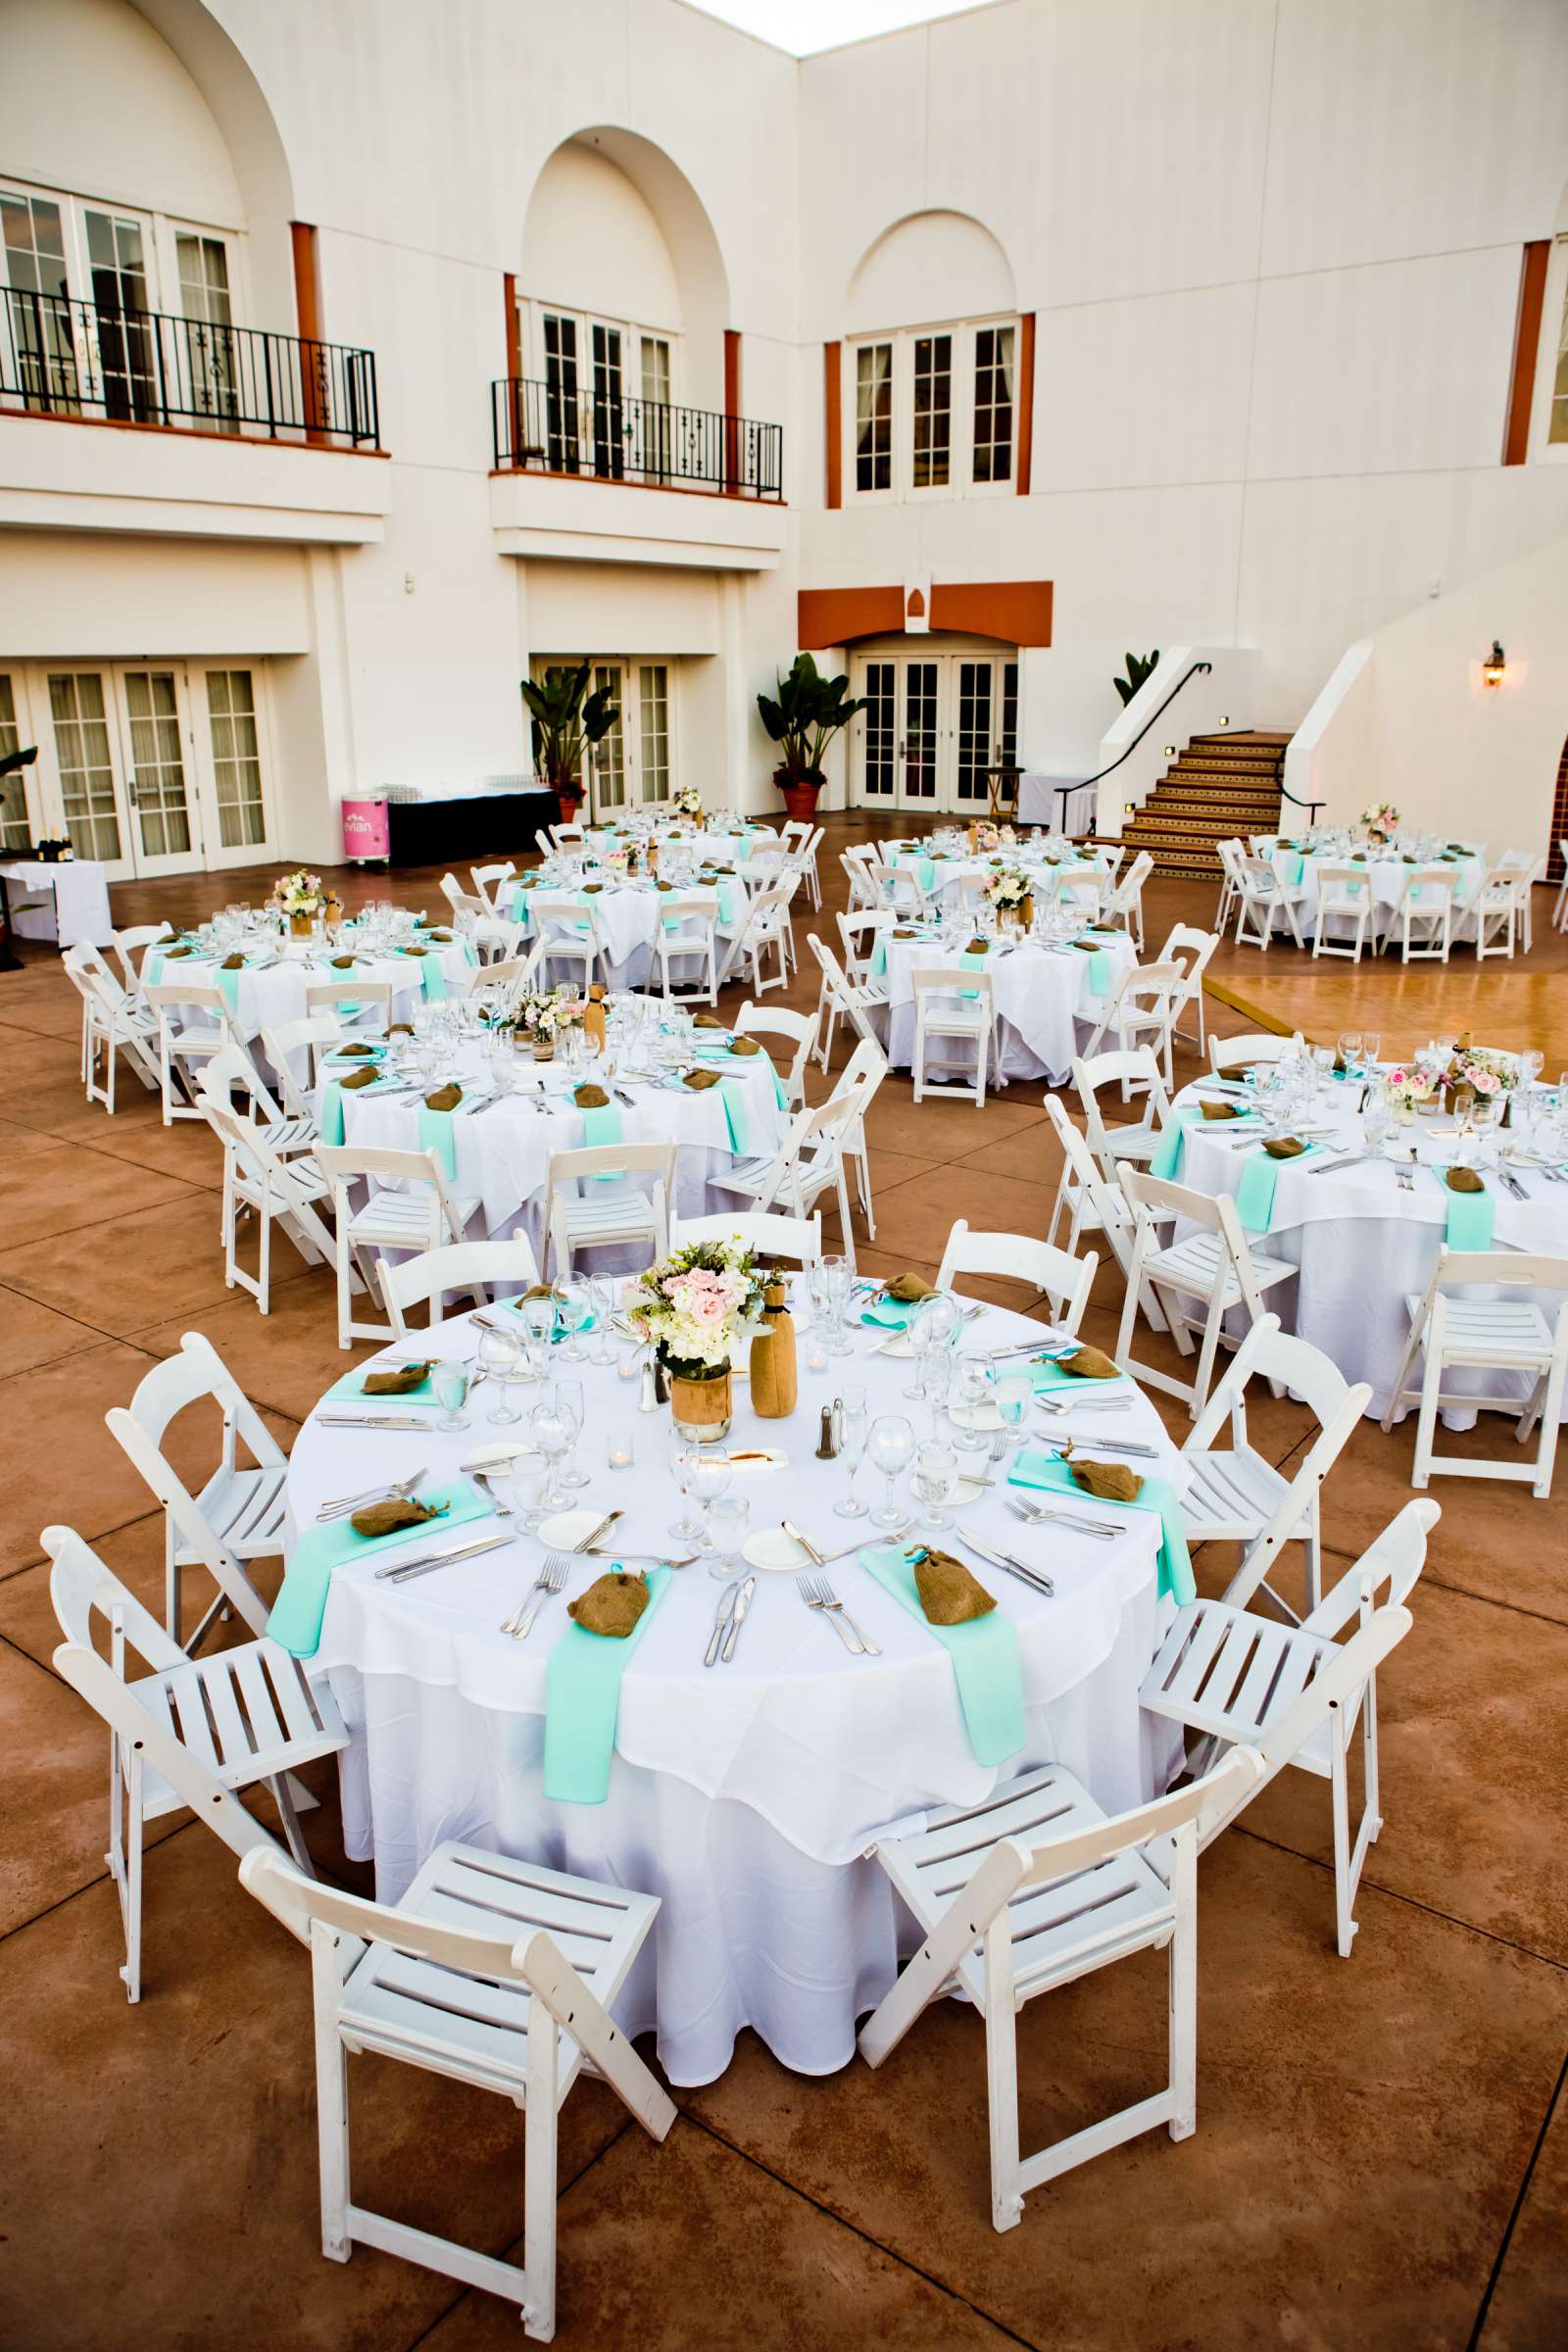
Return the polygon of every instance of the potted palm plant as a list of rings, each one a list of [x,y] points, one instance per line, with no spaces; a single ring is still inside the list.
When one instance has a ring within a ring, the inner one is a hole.
[[[849,695],[847,676],[823,677],[810,653],[798,653],[788,674],[777,679],[777,698],[760,694],[756,700],[768,737],[780,747],[780,761],[773,773],[791,818],[812,821],[818,796],[826,781],[821,762],[828,744],[866,703]]]
[[[589,694],[590,663],[585,660],[576,669],[551,669],[543,681],[521,680],[521,693],[533,721],[535,770],[543,782],[556,793],[562,822],[571,822],[583,798],[586,752],[605,737],[619,717],[619,708],[608,686]]]

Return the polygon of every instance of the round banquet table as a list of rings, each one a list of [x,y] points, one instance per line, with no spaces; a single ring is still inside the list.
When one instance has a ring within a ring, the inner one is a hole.
[[[420,1000],[466,987],[476,961],[468,942],[454,937],[432,944],[422,958],[392,952],[356,952],[356,962],[348,972],[334,968],[331,951],[303,940],[245,942],[246,968],[220,975],[221,956],[195,955],[171,958],[166,949],[150,945],[144,956],[139,973],[144,986],[175,985],[182,973],[200,988],[233,989],[229,1022],[240,1039],[249,1045],[264,1030],[305,1018],[307,986],[319,983],[391,982],[393,1019],[408,1019]],[[181,1017],[198,1024],[206,1017],[198,1007],[180,1006]],[[295,1058],[295,1074],[303,1077],[307,1063],[303,1055]],[[338,953],[350,953],[353,938],[349,935]]]
[[[603,882],[586,895],[580,885],[544,881],[507,885],[497,901],[507,919],[524,922],[531,937],[536,931],[529,911],[534,897],[593,909],[608,967],[606,983],[614,990],[641,987],[648,981],[653,963],[652,947],[665,905],[673,901],[700,903],[714,914],[717,939],[729,940],[744,919],[749,896],[739,873],[716,887],[696,882],[674,886],[666,893],[642,876]]]
[[[786,1575],[762,1574],[730,1666],[702,1665],[721,1589],[701,1564],[677,1572],[624,1670],[608,1799],[600,1806],[553,1801],[541,1792],[547,1663],[573,1599],[608,1563],[573,1559],[565,1589],[522,1643],[498,1630],[533,1582],[546,1547],[535,1535],[395,1588],[374,1578],[374,1554],[333,1571],[314,1672],[326,1670],[353,1737],[340,1764],[347,1851],[374,1863],[379,1897],[395,1901],[437,1843],[453,1838],[661,1896],[659,1922],[616,2011],[630,2034],[657,2028],[660,2056],[673,2083],[716,2080],[748,2024],[791,2069],[818,2075],[849,2062],[858,2016],[880,1999],[896,1975],[901,1925],[887,1879],[867,1851],[890,1825],[918,1826],[930,1808],[982,1801],[998,1782],[1053,1760],[1067,1765],[1109,1811],[1130,1807],[1165,1787],[1177,1752],[1169,1728],[1141,1714],[1137,1692],[1173,1605],[1156,1597],[1156,1515],[1094,1504],[1126,1528],[1109,1543],[1059,1526],[1026,1532],[1004,1510],[1000,1484],[960,1516],[1053,1576],[1054,1599],[974,1563],[1017,1632],[1028,1740],[999,1774],[973,1758],[947,1652],[850,1556],[830,1569],[837,1592],[884,1655],[854,1658]],[[757,1421],[739,1382],[732,1445],[781,1447],[788,1466],[734,1474],[731,1489],[751,1495],[753,1530],[789,1513],[827,1552],[877,1530],[833,1515],[845,1469],[813,1458],[819,1411],[848,1373],[865,1384],[871,1411],[904,1410],[909,1360],[870,1351],[887,1335],[857,1332],[854,1356],[813,1380],[803,1367],[801,1404],[787,1421]],[[563,1366],[585,1384],[582,1505],[626,1512],[616,1533],[628,1548],[671,1548],[670,1416],[636,1412],[637,1383],[592,1362]],[[477,1389],[466,1433],[347,1432],[309,1418],[294,1445],[288,1482],[291,1544],[326,1497],[426,1465],[432,1483],[450,1478],[473,1446],[526,1433],[487,1425],[487,1388]],[[1161,1446],[1160,1473],[1182,1485],[1182,1469],[1146,1398],[1114,1426]],[[969,1345],[1047,1337],[1043,1325],[988,1307]],[[478,1336],[464,1316],[430,1334],[431,1352],[471,1357]],[[634,1438],[634,1467],[607,1469],[609,1433]],[[868,1501],[884,1491],[866,1464],[858,1482]]]
[[[486,1048],[479,1042],[464,1042],[447,1056],[439,1081],[456,1076],[466,1100],[451,1117],[456,1196],[479,1200],[484,1235],[502,1237],[522,1223],[542,1264],[549,1154],[586,1147],[585,1115],[570,1098],[576,1084],[603,1083],[603,1074],[586,1066],[571,1070],[559,1060],[537,1065],[525,1054],[514,1054],[511,1092],[496,1099]],[[781,1142],[790,1117],[765,1052],[745,1058],[698,1050],[698,1066],[712,1068],[741,1089],[742,1150],[737,1152],[721,1089],[692,1091],[676,1079],[641,1079],[618,1074],[613,1083],[631,1102],[612,1102],[620,1114],[620,1144],[674,1142],[679,1147],[671,1213],[691,1217],[736,1209],[743,1204],[713,1182],[730,1171],[736,1158],[773,1152]],[[313,1105],[318,1125],[331,1141],[337,1129],[328,1099],[335,1093],[342,1109],[342,1141],[353,1146],[415,1151],[427,1148],[420,1138],[422,1092],[415,1089],[378,1100],[375,1087],[344,1090],[336,1082],[364,1063],[328,1055],[321,1062]],[[611,1270],[613,1253],[608,1247],[591,1253],[588,1270]]]
[[[998,852],[927,853],[916,847],[888,848],[888,857],[895,869],[922,881],[929,869],[928,888],[946,910],[956,907],[965,883],[986,884],[999,867],[1021,870],[1035,879],[1038,905],[1044,905],[1051,898],[1058,882],[1102,882],[1104,869],[1093,858],[1050,858],[1031,845],[1015,844]]]
[[[1402,891],[1408,866],[1405,858],[1394,853],[1359,861],[1351,855],[1333,856],[1297,850],[1281,842],[1278,853],[1287,881],[1304,889],[1305,897],[1296,904],[1296,919],[1304,940],[1315,935],[1318,915],[1318,872],[1321,867],[1355,865],[1369,876],[1372,896],[1371,932],[1381,942]],[[1454,937],[1465,927],[1473,933],[1474,917],[1461,926],[1458,910],[1467,905],[1486,872],[1485,860],[1474,855],[1421,861],[1446,865],[1454,877]],[[1275,916],[1272,930],[1289,935],[1289,921],[1282,908]]]
[[[1125,973],[1136,964],[1136,953],[1126,933],[1092,934],[1098,955],[1035,940],[995,942],[973,967],[992,975],[1004,1078],[1046,1078],[1054,1085],[1067,1082],[1073,1058],[1108,1007]],[[888,1004],[872,1011],[892,1065],[910,1067],[914,1042],[913,973],[920,968],[955,967],[969,960],[958,950],[919,935],[920,925],[912,924],[917,936],[906,939],[890,932],[882,935],[876,960],[888,991]],[[954,1055],[956,1067],[972,1069],[972,1049],[960,1040],[941,1041]]]
[[[1415,1145],[1418,1168],[1411,1191],[1402,1190],[1392,1158],[1376,1158],[1314,1175],[1319,1162],[1366,1151],[1357,1105],[1362,1086],[1351,1080],[1334,1082],[1329,1103],[1301,1120],[1316,1148],[1308,1156],[1279,1164],[1269,1232],[1249,1239],[1299,1268],[1298,1280],[1268,1293],[1266,1305],[1286,1326],[1323,1350],[1350,1382],[1366,1381],[1373,1391],[1367,1414],[1379,1418],[1387,1406],[1409,1333],[1407,1298],[1425,1295],[1444,1237],[1449,1196],[1436,1171],[1453,1161],[1452,1120],[1423,1118],[1393,1131],[1386,1148],[1404,1162]],[[1509,1169],[1528,1197],[1520,1201],[1490,1168],[1483,1173],[1494,1204],[1494,1248],[1568,1257],[1568,1187],[1510,1160]],[[1212,1129],[1187,1128],[1175,1179],[1211,1197],[1237,1192],[1248,1150],[1226,1143],[1229,1121]],[[1525,1374],[1446,1369],[1443,1387],[1485,1396],[1517,1397],[1528,1392]],[[1473,1426],[1477,1415],[1460,1404],[1444,1410],[1444,1423],[1453,1431]],[[1177,1095],[1173,1113],[1198,1102],[1206,1090],[1200,1080]],[[1561,1303],[1555,1293],[1534,1293],[1550,1322]]]

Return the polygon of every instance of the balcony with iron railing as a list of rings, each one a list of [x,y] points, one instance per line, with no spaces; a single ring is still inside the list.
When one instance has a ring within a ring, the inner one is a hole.
[[[782,427],[730,414],[608,392],[573,392],[554,383],[508,376],[492,383],[492,514],[500,553],[569,560],[590,551],[596,561],[699,564],[715,569],[753,571],[777,567],[788,529],[782,480]]]
[[[356,461],[383,457],[373,352],[213,320],[91,303],[14,288],[0,288],[0,418],[31,419],[31,429],[13,431],[0,420],[0,522],[61,523],[68,527],[160,529],[351,542],[379,537],[386,500],[381,468]],[[120,431],[80,433],[81,425],[120,427]]]

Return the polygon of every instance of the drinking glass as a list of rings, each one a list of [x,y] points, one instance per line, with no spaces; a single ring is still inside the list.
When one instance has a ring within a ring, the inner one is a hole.
[[[1381,1153],[1393,1123],[1393,1109],[1387,1087],[1376,1083],[1369,1089],[1362,1119],[1364,1141],[1368,1152]]]
[[[525,1300],[520,1310],[522,1322],[531,1355],[540,1370],[535,1376],[542,1376],[542,1368],[547,1361],[555,1335],[557,1320],[557,1302],[552,1296]]]
[[[955,1448],[939,1441],[927,1441],[918,1446],[915,1452],[912,1485],[916,1499],[925,1506],[920,1523],[923,1527],[937,1533],[954,1525],[950,1506],[956,1494],[959,1483],[959,1466]]]
[[[553,1396],[558,1412],[563,1418],[571,1422],[573,1439],[566,1462],[561,1473],[560,1484],[567,1489],[578,1490],[590,1484],[588,1477],[577,1467],[575,1457],[576,1445],[585,1424],[585,1409],[582,1384],[578,1380],[568,1379],[555,1382]]]
[[[436,1428],[446,1431],[462,1431],[470,1425],[462,1409],[466,1399],[468,1388],[468,1374],[466,1366],[458,1362],[443,1361],[436,1364],[432,1374],[433,1392],[442,1410],[435,1423]]]
[[[846,1467],[847,1483],[844,1497],[833,1506],[836,1515],[852,1519],[866,1515],[868,1506],[855,1494],[856,1478],[864,1456],[867,1442],[868,1422],[865,1389],[858,1384],[850,1384],[844,1389],[841,1399],[839,1453]]]
[[[1033,1376],[1026,1367],[1011,1365],[1000,1371],[996,1380],[996,1401],[1004,1427],[1015,1432],[1023,1425],[1028,1408],[1033,1398]]]
[[[700,1529],[695,1547],[705,1551],[712,1548],[711,1510],[714,1503],[728,1490],[732,1474],[729,1462],[722,1452],[715,1449],[695,1449],[689,1457],[687,1467],[687,1494],[701,1512]]]
[[[1348,1074],[1353,1074],[1361,1063],[1364,1051],[1364,1041],[1361,1033],[1351,1030],[1340,1034],[1338,1041],[1338,1054]]]
[[[1362,1031],[1362,1046],[1364,1064],[1369,1071],[1375,1071],[1380,1062],[1382,1039],[1381,1033],[1374,1031]]]
[[[567,1505],[568,1497],[558,1482],[558,1466],[574,1445],[577,1434],[569,1421],[560,1410],[553,1396],[534,1405],[529,1418],[532,1446],[543,1458],[545,1467],[540,1479],[535,1501],[525,1516],[524,1523],[529,1530],[536,1529],[547,1515]]]
[[[708,1509],[712,1551],[708,1573],[717,1581],[730,1581],[744,1573],[742,1550],[748,1531],[752,1505],[749,1496],[736,1494],[726,1494],[717,1497]]]
[[[829,1351],[835,1354],[851,1353],[851,1343],[845,1324],[855,1279],[854,1269],[847,1257],[842,1255],[827,1255],[822,1260],[830,1317]]]
[[[906,1338],[915,1376],[902,1392],[905,1397],[923,1402],[927,1396],[927,1378],[930,1358],[938,1343],[936,1323],[924,1312],[926,1302],[922,1302],[914,1311],[906,1328]]]
[[[682,1506],[680,1514],[668,1529],[669,1536],[684,1544],[695,1547],[701,1537],[703,1528],[694,1516],[689,1482],[691,1465],[700,1457],[700,1449],[688,1446],[685,1440],[672,1426],[667,1437],[667,1462]]]
[[[586,1284],[579,1280],[567,1277],[559,1282],[557,1315],[564,1342],[561,1351],[561,1360],[580,1363],[587,1360],[586,1350],[578,1344],[578,1338],[588,1322],[592,1309]]]
[[[481,1370],[495,1382],[497,1393],[496,1402],[487,1416],[488,1422],[498,1425],[515,1424],[521,1416],[509,1401],[509,1383],[514,1376],[519,1351],[515,1338],[505,1330],[487,1328],[482,1332],[478,1353]]]
[[[914,1448],[914,1432],[907,1418],[900,1414],[880,1415],[872,1422],[868,1433],[867,1447],[871,1461],[887,1480],[886,1503],[870,1514],[872,1524],[887,1529],[901,1529],[906,1523],[906,1515],[893,1500],[898,1479],[910,1463]]]
[[[950,1401],[950,1412],[960,1432],[956,1442],[961,1450],[969,1452],[986,1451],[989,1442],[985,1429],[974,1425],[982,1416],[984,1407],[994,1401],[990,1364],[984,1356],[972,1352],[959,1355],[954,1376]]]

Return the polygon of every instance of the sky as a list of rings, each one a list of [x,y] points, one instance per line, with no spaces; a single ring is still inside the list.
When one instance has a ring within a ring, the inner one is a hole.
[[[705,12],[751,32],[795,55],[804,55],[986,4],[989,0],[934,0],[932,5],[921,5],[919,0],[693,0]]]

